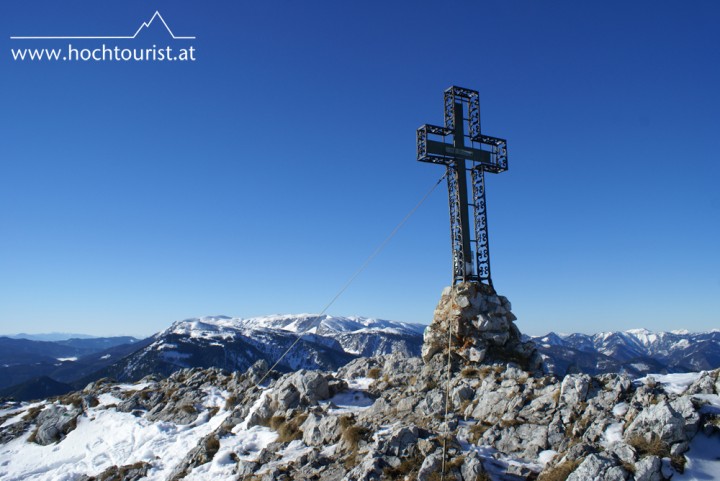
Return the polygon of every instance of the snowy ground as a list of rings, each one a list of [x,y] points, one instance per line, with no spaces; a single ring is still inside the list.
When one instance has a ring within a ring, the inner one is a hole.
[[[121,466],[143,461],[153,463],[146,479],[152,481],[165,481],[177,464],[202,438],[217,428],[229,415],[224,403],[229,393],[216,389],[207,389],[203,404],[204,409],[192,424],[178,425],[168,422],[152,422],[128,413],[118,412],[114,406],[121,400],[116,394],[106,393],[99,396],[99,404],[78,419],[77,427],[61,442],[47,447],[27,442],[28,433],[0,447],[0,479],[4,481],[73,481],[83,474],[94,475],[113,465]],[[247,421],[261,403],[259,399],[246,419],[220,440],[220,448],[211,462],[193,469],[185,479],[189,481],[206,481],[232,478],[237,459],[254,460],[262,449],[277,438],[277,433],[269,428],[260,426],[248,428]],[[720,437],[698,434],[691,444],[685,474],[673,473],[673,481],[720,481]],[[512,465],[520,465],[537,473],[557,453],[544,450],[536,460],[524,460],[508,457],[488,446],[475,446],[461,438],[462,449],[476,451],[484,460],[485,466],[494,478]],[[373,380],[367,377],[349,381],[349,390],[339,394],[327,402],[335,412],[356,412],[372,405],[373,400],[365,391]],[[686,374],[654,375],[639,379],[638,383],[649,382],[650,377],[671,392],[681,395],[700,375],[696,373]],[[28,409],[42,407],[47,402],[12,406],[0,410],[0,418],[6,418],[2,426],[8,426],[20,421]],[[286,463],[300,456],[310,449],[300,441],[294,441],[279,452],[281,459],[273,464]],[[720,395],[701,394],[694,397],[705,402],[704,412],[720,414]],[[609,426],[604,436],[607,445],[622,439],[623,424],[619,422]],[[118,391],[133,391],[148,387],[147,383],[118,385]],[[622,402],[612,411],[620,419],[629,407]],[[210,416],[211,408],[219,408],[214,416]]]
[[[141,461],[153,463],[146,479],[150,481],[165,481],[180,461],[205,436],[220,426],[230,413],[224,408],[228,393],[215,389],[206,390],[202,411],[194,422],[188,425],[178,425],[168,422],[151,422],[144,418],[117,411],[114,406],[120,402],[119,391],[134,391],[146,388],[148,383],[118,385],[115,391],[98,396],[99,404],[78,418],[77,427],[56,445],[43,446],[27,442],[30,432],[0,447],[0,481],[72,481],[84,474],[97,475],[108,467],[128,465]],[[231,479],[238,460],[255,460],[263,448],[277,439],[278,434],[269,428],[261,426],[247,427],[248,420],[261,403],[259,399],[251,409],[245,421],[237,425],[231,434],[220,439],[220,449],[210,463],[196,467],[184,478],[188,481],[212,481],[220,479]],[[352,388],[328,401],[334,405],[333,410],[351,412],[366,408],[374,402],[363,390],[371,380],[363,378],[349,382]],[[2,426],[8,426],[20,421],[30,408],[41,406],[48,403],[36,403],[14,406],[0,410],[0,417],[8,417]],[[282,459],[274,464],[290,462],[310,449],[300,441],[293,441],[280,452]],[[212,408],[219,408],[214,416],[209,415]],[[266,390],[262,396],[269,394],[271,390]]]
[[[208,391],[204,404],[205,410],[201,412],[195,422],[182,426],[167,422],[151,422],[141,417],[136,417],[129,413],[118,412],[114,407],[107,408],[119,400],[110,394],[101,396],[99,406],[88,410],[87,415],[79,417],[76,429],[70,432],[62,442],[44,447],[27,441],[28,433],[0,447],[0,479],[7,481],[70,481],[84,474],[94,475],[113,465],[122,466],[140,461],[153,462],[153,468],[148,474],[147,480],[165,480],[175,466],[174,462],[180,459],[204,436],[219,426],[229,413],[222,409],[212,418],[209,414],[209,409],[220,404],[224,406],[224,396],[221,391]]]

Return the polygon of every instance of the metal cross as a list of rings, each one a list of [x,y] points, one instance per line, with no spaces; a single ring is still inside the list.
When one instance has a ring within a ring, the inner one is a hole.
[[[425,124],[417,130],[417,155],[419,161],[446,165],[450,213],[451,241],[453,264],[453,282],[477,281],[492,286],[491,280],[484,177],[484,172],[498,173],[507,170],[507,140],[482,135],[480,131],[479,93],[475,91],[454,86],[444,91],[445,128]],[[474,222],[474,228],[471,232],[470,220],[471,214]],[[469,190],[472,194],[472,203],[467,202]],[[468,186],[467,171],[470,171],[471,185]],[[467,121],[469,134],[465,134],[464,126]],[[445,141],[448,136],[453,137],[451,142]]]

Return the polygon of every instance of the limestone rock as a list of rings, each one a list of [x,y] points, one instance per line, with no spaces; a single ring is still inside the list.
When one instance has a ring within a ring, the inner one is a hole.
[[[568,476],[567,481],[625,481],[627,478],[627,472],[616,464],[612,459],[601,456],[597,454],[591,454],[585,458],[581,464]]]
[[[581,402],[585,401],[590,384],[590,377],[585,374],[571,374],[564,377],[562,382],[560,395],[561,401],[568,405],[573,406]]]
[[[384,454],[397,457],[406,457],[410,455],[411,448],[415,445],[418,439],[418,430],[416,426],[406,427],[394,426],[388,435],[378,441],[378,450]]]
[[[475,480],[480,479],[480,475],[484,473],[485,471],[483,467],[481,458],[479,456],[476,451],[472,451],[466,456],[461,468],[461,472],[463,480]]]
[[[683,418],[685,423],[684,427],[685,436],[688,440],[693,438],[697,432],[700,421],[700,416],[691,400],[691,398],[687,396],[682,396],[670,402],[670,406]]]
[[[347,474],[343,481],[366,481],[377,480],[382,472],[382,460],[373,453],[370,453],[362,459],[360,463]]]
[[[309,446],[321,446],[330,445],[336,442],[340,436],[340,427],[338,417],[325,414],[310,413],[308,417],[299,429],[303,432],[303,442]]]
[[[79,408],[72,407],[68,408],[64,406],[54,405],[50,405],[39,414],[36,419],[37,428],[34,437],[34,442],[43,446],[55,443],[61,440],[71,431],[75,429],[77,423],[77,419],[82,412]]]
[[[657,404],[651,405],[642,411],[631,423],[626,430],[624,436],[626,440],[631,441],[636,437],[641,437],[650,442],[654,435],[658,435],[662,441],[669,445],[678,442],[686,441],[685,428],[686,423],[684,418],[666,401],[663,400]]]
[[[179,463],[170,476],[170,479],[180,479],[186,476],[189,471],[196,467],[210,462],[218,451],[220,446],[220,438],[223,433],[211,433],[203,438],[196,446],[187,453],[183,460]]]
[[[698,379],[694,382],[688,388],[684,393],[688,395],[693,394],[715,394],[715,384],[717,380],[716,373],[706,371],[702,371]]]
[[[662,467],[661,457],[656,456],[647,456],[635,464],[635,481],[660,481],[664,479],[661,471]]]
[[[106,469],[98,475],[92,476],[84,475],[77,479],[77,481],[138,481],[145,478],[150,468],[150,463],[139,462],[131,465],[119,466],[112,466]]]
[[[422,464],[418,473],[417,480],[420,481],[428,481],[432,479],[433,474],[437,473],[441,470],[442,464],[442,452],[438,451],[431,454],[425,458]]]

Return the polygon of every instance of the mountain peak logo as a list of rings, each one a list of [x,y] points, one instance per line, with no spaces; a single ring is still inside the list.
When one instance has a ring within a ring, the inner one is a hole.
[[[149,29],[156,20],[160,22],[173,40],[195,40],[196,36],[176,36],[158,10],[153,15],[149,20],[142,23],[133,35],[127,36],[11,36],[10,40],[95,40],[99,39],[103,40],[112,39],[118,40],[119,39],[135,39],[145,30]]]

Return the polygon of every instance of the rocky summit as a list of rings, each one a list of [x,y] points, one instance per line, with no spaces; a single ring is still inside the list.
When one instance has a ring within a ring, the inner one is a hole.
[[[508,300],[476,284],[463,284],[444,290],[419,358],[399,351],[371,357],[360,357],[335,370],[272,371],[263,359],[248,369],[184,368],[164,378],[148,376],[138,382],[121,384],[105,378],[89,384],[79,392],[30,404],[6,403],[0,407],[0,479],[11,481],[42,480],[104,481],[171,480],[311,481],[434,480],[475,481],[563,480],[662,481],[687,471],[695,479],[715,479],[720,467],[720,370],[631,378],[626,373],[556,375],[543,373],[541,359],[531,343],[521,341]]]
[[[73,394],[33,404],[4,406],[0,413],[0,478],[4,480],[244,480],[248,481],[295,480],[440,480],[465,480],[661,480],[682,471],[698,445],[720,446],[720,382],[717,370],[674,378],[632,380],[624,375],[536,376],[513,363],[464,368],[450,378],[419,358],[394,354],[371,358],[358,358],[336,372],[303,370],[284,374],[273,372],[258,386],[269,366],[262,361],[243,373],[199,368],[180,370],[164,380],[149,377],[131,385],[100,380]]]

